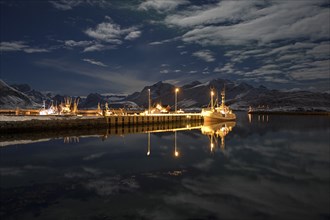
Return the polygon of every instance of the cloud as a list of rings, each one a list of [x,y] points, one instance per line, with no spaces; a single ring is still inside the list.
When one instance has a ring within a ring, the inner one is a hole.
[[[82,60],[91,64],[98,65],[98,66],[107,67],[107,65],[99,61],[96,61],[92,59],[90,59],[84,58],[86,59],[82,59]]]
[[[141,31],[133,31],[131,32],[123,39],[128,40],[132,40],[136,38],[140,37],[141,33]]]
[[[114,45],[106,45],[98,43],[96,43],[94,44],[89,46],[84,49],[83,52],[88,52],[99,51],[111,49],[116,49],[116,46]]]
[[[296,69],[291,72],[290,71],[290,75],[293,79],[300,80],[311,80],[320,79],[329,80],[330,74],[329,72],[330,68],[330,61],[328,60],[323,60],[321,61],[316,61],[312,62],[305,66],[300,66],[303,68],[300,68]]]
[[[174,37],[176,38],[167,39],[160,41],[155,41],[148,44],[150,45],[161,45],[161,44],[173,42],[178,40],[182,38],[179,37]]]
[[[88,28],[85,32],[88,36],[100,41],[117,45],[122,44],[123,36],[125,40],[131,40],[136,38],[140,36],[141,35],[141,31],[137,30],[137,27],[134,27],[122,28],[117,24],[112,21],[110,17],[106,16],[107,21],[99,24],[94,28]]]
[[[94,43],[93,41],[77,41],[71,40],[67,40],[63,43],[65,43],[65,46],[72,47],[85,47],[90,45]]]
[[[329,22],[323,22],[328,21],[329,15],[329,9],[323,6],[327,1],[317,0],[319,1],[275,1],[264,3],[257,1],[223,1],[217,4],[206,7],[202,7],[198,10],[191,8],[180,13],[168,16],[165,20],[165,23],[171,26],[177,26],[189,29],[183,36],[184,42],[193,42],[205,45],[238,45],[248,43],[266,44],[274,41],[301,38],[304,38],[313,40],[328,39],[329,35]]]
[[[214,54],[209,50],[199,50],[201,51],[194,52],[192,55],[200,59],[205,61],[206,62],[211,62],[215,61]]]
[[[92,6],[98,6],[104,8],[110,5],[110,4],[108,1],[104,0],[65,0],[54,0],[48,2],[56,9],[65,11],[66,10],[70,10],[74,8],[75,7],[83,5]]]
[[[0,51],[3,52],[9,52],[22,51],[26,53],[34,53],[49,52],[49,49],[39,48],[29,46],[26,42],[22,41],[13,41],[11,42],[1,42],[0,45]]]
[[[114,71],[104,68],[97,68],[97,69],[84,65],[61,59],[43,59],[35,62],[36,65],[43,67],[50,68],[63,72],[68,72],[75,75],[80,76],[88,77],[92,80],[98,81],[100,87],[103,86],[109,89],[108,85],[113,85],[110,91],[107,92],[116,92],[120,91],[121,92],[130,93],[134,92],[139,89],[144,87],[146,85],[150,84],[150,82],[145,80],[145,77],[140,79],[138,74],[133,71],[128,70],[120,72]],[[85,84],[90,87],[92,85],[89,83]]]
[[[241,20],[241,17],[246,15],[250,10],[251,5],[254,5],[253,1],[222,1],[217,4],[213,4],[205,6],[193,7],[187,9],[189,10],[182,11],[177,14],[167,16],[165,20],[165,24],[185,27],[189,27],[201,25],[211,24],[215,24],[227,21],[227,22]]]
[[[189,1],[185,0],[146,0],[140,4],[138,8],[138,10],[144,10],[146,11],[152,9],[158,11],[159,13],[171,11],[175,9],[180,5],[190,4],[189,3]]]
[[[160,72],[161,74],[165,74],[169,73],[169,70],[161,70]]]

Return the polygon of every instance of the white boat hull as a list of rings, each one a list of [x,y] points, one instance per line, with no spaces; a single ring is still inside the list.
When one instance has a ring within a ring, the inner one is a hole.
[[[236,115],[233,113],[227,114],[223,114],[219,112],[205,111],[204,112],[203,110],[202,115],[204,119],[204,122],[214,122],[225,121],[229,121],[236,120]]]

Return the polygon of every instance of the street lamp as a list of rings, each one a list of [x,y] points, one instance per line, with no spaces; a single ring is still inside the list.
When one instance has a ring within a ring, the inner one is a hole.
[[[151,102],[150,98],[151,100],[150,95],[150,89],[148,89],[148,114],[150,114],[150,110],[151,106],[150,108],[151,104],[150,102]]]
[[[175,112],[177,112],[177,93],[179,92],[179,88],[176,88],[175,91]]]

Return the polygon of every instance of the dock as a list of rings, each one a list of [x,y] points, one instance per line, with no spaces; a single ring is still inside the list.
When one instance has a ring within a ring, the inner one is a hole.
[[[204,119],[201,114],[197,113],[175,114],[168,113],[166,114],[133,115],[130,115],[97,116],[79,116],[65,115],[31,116],[27,115],[23,116],[18,115],[4,116],[0,116],[0,131],[8,133],[36,131],[54,130],[59,129],[63,130],[68,129],[85,129],[106,128],[104,129],[136,125],[147,126],[174,123],[185,123],[200,122]]]

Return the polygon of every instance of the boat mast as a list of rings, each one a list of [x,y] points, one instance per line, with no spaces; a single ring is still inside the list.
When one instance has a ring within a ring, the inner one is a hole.
[[[224,107],[225,105],[225,84],[223,90],[221,93],[222,101],[221,106]]]

